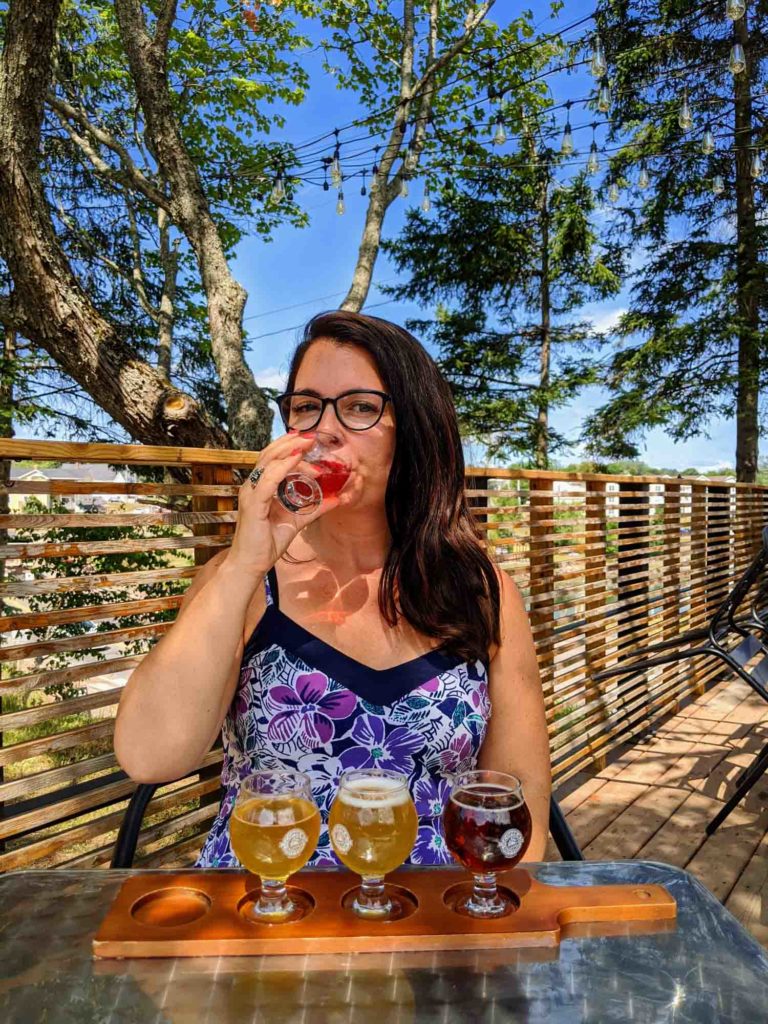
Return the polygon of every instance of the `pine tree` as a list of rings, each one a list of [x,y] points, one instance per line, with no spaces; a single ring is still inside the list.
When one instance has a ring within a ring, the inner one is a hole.
[[[768,47],[765,3],[757,3],[735,20],[727,19],[723,2],[690,5],[679,0],[601,3],[596,19],[612,83],[609,141],[617,144],[607,181],[623,187],[647,175],[648,187],[633,190],[620,206],[612,236],[632,251],[635,268],[629,309],[616,330],[620,347],[605,370],[614,396],[587,422],[586,435],[593,453],[610,459],[637,455],[637,441],[649,427],[661,426],[676,440],[705,433],[714,415],[736,418],[736,479],[754,482],[758,464],[759,400],[765,378],[766,224],[757,214],[766,193],[760,174],[759,146],[766,118],[766,76],[761,59]],[[732,47],[741,46],[747,67],[733,73]],[[739,4],[727,5],[737,15]]]

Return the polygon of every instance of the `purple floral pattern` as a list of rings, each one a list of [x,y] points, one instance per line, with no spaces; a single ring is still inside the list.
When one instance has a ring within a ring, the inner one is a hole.
[[[382,706],[369,703],[337,679],[305,663],[297,654],[276,643],[267,643],[246,658],[241,668],[237,690],[223,726],[224,759],[222,773],[224,793],[218,814],[196,863],[203,868],[239,866],[229,844],[229,821],[240,781],[252,771],[285,767],[307,772],[312,780],[314,797],[321,812],[322,823],[319,843],[310,865],[337,864],[327,832],[327,820],[342,771],[353,768],[379,767],[407,774],[419,817],[418,835],[409,861],[416,864],[443,864],[453,860],[445,844],[441,816],[453,773],[475,767],[491,711],[484,663],[459,664],[421,683],[395,701]],[[273,601],[267,587],[268,603]]]

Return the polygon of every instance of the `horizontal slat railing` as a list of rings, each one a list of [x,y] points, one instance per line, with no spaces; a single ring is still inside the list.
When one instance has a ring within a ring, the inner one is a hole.
[[[240,476],[256,462],[259,453],[116,445],[96,445],[0,439],[0,465],[17,467],[0,478],[0,652],[0,871],[21,867],[106,866],[133,784],[120,769],[112,750],[114,717],[125,680],[151,647],[170,627],[186,588],[206,560],[231,541]],[[614,746],[643,732],[688,694],[699,692],[721,675],[718,664],[685,663],[596,684],[592,676],[643,646],[704,624],[757,547],[768,510],[768,488],[723,481],[480,468],[467,470],[467,495],[493,557],[518,584],[528,608],[540,663],[555,777],[560,781],[600,763]],[[216,812],[221,754],[215,747],[192,776],[161,788],[150,806],[135,862],[143,867],[191,863]],[[86,467],[106,464],[123,467],[122,478],[101,481]],[[51,460],[65,466],[44,477]]]

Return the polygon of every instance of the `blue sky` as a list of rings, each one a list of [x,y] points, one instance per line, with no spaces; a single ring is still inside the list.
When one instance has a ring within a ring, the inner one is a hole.
[[[270,244],[257,237],[245,239],[241,244],[232,270],[248,291],[245,326],[251,339],[248,360],[260,384],[281,387],[301,327],[313,314],[339,304],[351,281],[363,224],[366,200],[359,195],[360,179],[345,184],[346,213],[341,217],[335,212],[336,194],[316,186],[303,187],[297,198],[310,216],[310,226],[302,230],[286,226],[277,229]],[[361,113],[353,95],[337,90],[335,78],[322,71],[320,53],[308,54],[305,64],[313,79],[308,99],[301,107],[288,109],[284,137],[296,143],[305,142],[346,123]],[[640,456],[654,466],[707,469],[735,461],[735,424],[713,419],[709,438],[703,437],[675,443],[660,430],[648,432]],[[575,438],[583,418],[606,398],[599,388],[585,390],[576,403],[553,412],[552,426]],[[374,284],[365,308],[400,324],[425,312],[412,304],[386,300]],[[593,82],[585,68],[570,76],[562,76],[551,84],[556,102],[587,94]],[[398,200],[388,212],[384,230],[385,237],[394,237],[402,226],[407,205],[420,202],[422,186],[418,180],[412,183],[408,200]],[[621,294],[607,303],[585,307],[582,312],[603,329],[627,306],[627,294]],[[588,5],[580,1],[566,4],[557,22],[545,21],[548,5],[541,4],[543,31],[551,30],[554,25],[566,25],[590,11]],[[381,253],[374,272],[375,283],[388,283],[397,279],[397,273]],[[524,7],[508,0],[497,0],[495,19],[500,22],[517,15]],[[472,462],[483,454],[476,447],[467,453]],[[583,133],[577,136],[578,148],[587,149]]]

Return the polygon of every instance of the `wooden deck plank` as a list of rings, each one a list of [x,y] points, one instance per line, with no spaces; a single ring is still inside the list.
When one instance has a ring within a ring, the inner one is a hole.
[[[768,832],[766,832],[731,892],[725,905],[737,918],[759,941],[768,947]]]
[[[704,828],[733,791],[736,778],[768,741],[768,705],[739,679],[730,678],[720,682],[699,699],[682,708],[659,726],[654,735],[623,750],[592,777],[584,773],[576,787],[572,784],[560,804],[587,859],[637,858],[662,861],[690,871],[710,889],[762,943],[768,946],[768,775],[757,784],[712,838],[707,836]],[[558,856],[550,840],[549,855]]]

